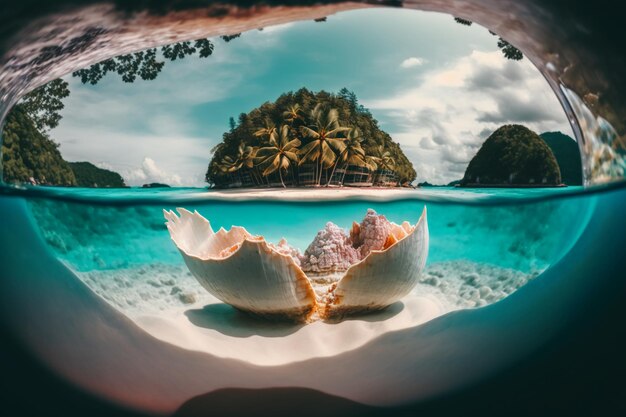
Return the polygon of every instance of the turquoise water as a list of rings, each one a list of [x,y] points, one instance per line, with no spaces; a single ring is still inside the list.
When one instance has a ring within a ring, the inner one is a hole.
[[[326,222],[331,221],[347,230],[354,221],[360,221],[369,207],[397,223],[407,220],[412,223],[416,222],[424,206],[428,207],[428,220],[431,238],[429,263],[461,259],[493,264],[526,272],[542,270],[562,257],[575,241],[587,223],[593,198],[576,197],[531,201],[518,201],[524,196],[546,195],[544,190],[492,190],[471,192],[445,188],[428,190],[425,199],[417,189],[415,199],[394,201],[320,201],[312,202],[244,201],[232,202],[207,200],[205,191],[194,189],[148,190],[143,189],[113,190],[72,190],[75,196],[100,199],[99,204],[93,205],[86,200],[32,199],[30,205],[34,218],[50,248],[62,259],[80,271],[122,268],[156,261],[168,264],[181,264],[180,255],[171,242],[165,226],[162,211],[180,206],[197,211],[210,220],[215,229],[234,225],[245,226],[251,233],[265,236],[267,240],[275,242],[285,237],[291,245],[303,251]],[[455,193],[465,195],[466,202],[445,203],[432,197],[446,197]],[[145,198],[142,204],[128,204],[128,197]],[[516,204],[504,204],[492,197],[505,197]],[[188,198],[195,193],[204,193],[205,198]],[[160,204],[148,199],[162,198]],[[480,205],[472,204],[482,200]]]
[[[25,196],[33,222],[52,253],[69,267],[89,288],[119,309],[130,315],[192,303],[202,303],[206,294],[189,273],[165,226],[162,211],[181,207],[197,211],[211,221],[214,229],[244,226],[250,233],[263,236],[272,243],[286,237],[290,245],[303,251],[329,220],[347,230],[355,220],[359,223],[370,207],[398,224],[404,221],[415,223],[426,205],[430,235],[430,248],[426,269],[416,291],[442,300],[448,310],[486,305],[506,297],[561,259],[574,244],[588,223],[597,198],[576,188],[558,189],[476,189],[434,188],[409,191],[400,197],[377,192],[375,201],[362,196],[337,200],[287,201],[268,196],[258,199],[230,199],[203,189],[125,189],[121,190],[36,188],[18,190],[5,188],[3,193]]]

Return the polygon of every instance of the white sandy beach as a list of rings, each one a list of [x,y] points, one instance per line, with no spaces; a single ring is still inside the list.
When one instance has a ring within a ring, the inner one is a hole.
[[[309,324],[276,323],[246,315],[218,301],[198,308],[183,309],[164,315],[152,315],[138,316],[134,321],[150,334],[161,340],[186,349],[208,353],[218,357],[236,359],[257,365],[266,366],[282,365],[307,360],[312,358],[333,356],[361,347],[375,338],[388,332],[416,326],[442,314],[444,310],[442,305],[433,298],[412,295],[382,312],[354,318],[337,323],[326,323],[320,320]]]
[[[155,338],[185,349],[207,353],[217,357],[233,359],[260,366],[283,365],[315,358],[330,357],[356,349],[387,333],[415,327],[443,314],[456,310],[486,305],[505,297],[526,283],[533,276],[509,269],[463,261],[436,263],[428,266],[417,288],[399,302],[380,312],[357,316],[335,323],[321,321],[305,324],[271,322],[242,313],[216,299],[205,291],[189,273],[184,265],[167,265],[159,264],[127,269],[78,273],[79,277],[98,294]]]
[[[489,198],[488,192],[480,192],[454,189],[452,194],[451,189],[436,187],[417,188],[385,187],[339,187],[335,186],[329,187],[322,186],[320,187],[265,188],[212,189],[208,192],[197,193],[197,197],[205,199],[232,201],[262,200],[273,201],[277,200],[298,202],[307,201],[334,201],[366,199],[370,201],[385,201],[403,199],[420,199],[439,200],[443,193],[449,201],[462,201]]]
[[[333,200],[357,197],[377,198],[383,195],[387,198],[398,198],[414,196],[417,189],[411,188],[369,187],[322,187],[261,188],[249,188],[214,190],[211,191],[211,196],[233,198],[241,197],[246,198],[266,198],[279,197],[291,200],[309,200],[326,199]]]

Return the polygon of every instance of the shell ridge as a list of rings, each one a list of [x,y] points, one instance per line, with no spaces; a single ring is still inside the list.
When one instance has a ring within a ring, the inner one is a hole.
[[[414,227],[405,221],[400,225],[389,221],[392,226],[388,236],[393,235],[388,247],[371,251],[362,259],[349,267],[319,300],[310,279],[297,262],[292,253],[281,251],[262,236],[253,236],[242,226],[233,226],[227,231],[222,227],[214,233],[209,221],[196,211],[192,212],[178,207],[179,216],[173,211],[163,210],[167,228],[174,243],[179,250],[192,274],[206,290],[222,301],[238,309],[265,316],[282,316],[308,322],[315,314],[324,319],[351,312],[383,308],[395,302],[408,293],[415,285],[424,267],[428,253],[429,241],[426,206]],[[244,280],[248,285],[241,285]]]
[[[327,319],[346,314],[355,311],[383,308],[395,302],[407,294],[415,285],[424,267],[428,251],[428,233],[426,207],[422,214],[411,232],[384,250],[373,250],[359,262],[350,267],[332,289],[322,309],[322,316]],[[367,290],[368,285],[375,288]],[[378,274],[385,274],[384,279]],[[366,293],[358,294],[359,290]],[[365,302],[361,300],[370,300]]]

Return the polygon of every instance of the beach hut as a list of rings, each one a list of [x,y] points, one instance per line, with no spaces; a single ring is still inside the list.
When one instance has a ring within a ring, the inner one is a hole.
[[[343,181],[343,185],[347,186],[360,187],[368,187],[373,185],[371,178],[370,171],[367,167],[351,165],[346,168],[345,172],[345,176]]]

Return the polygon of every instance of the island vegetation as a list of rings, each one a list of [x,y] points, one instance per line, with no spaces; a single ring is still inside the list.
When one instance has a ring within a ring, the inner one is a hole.
[[[99,168],[88,162],[68,162],[63,158],[59,149],[59,145],[37,127],[37,122],[32,119],[22,104],[17,104],[8,115],[3,128],[2,141],[2,169],[3,181],[7,183],[75,187],[125,187],[124,181],[120,175],[114,172]]]
[[[120,174],[106,169],[100,168],[89,162],[68,162],[73,172],[76,179],[76,184],[78,187],[93,188],[125,188],[126,184]]]
[[[282,95],[274,102],[267,102],[255,109],[230,120],[230,130],[224,133],[222,142],[211,150],[212,155],[205,177],[210,186],[221,188],[239,187],[336,186],[408,186],[416,179],[415,169],[398,144],[383,130],[368,109],[359,103],[355,94],[344,88],[336,94],[324,91],[314,92],[303,88]],[[2,173],[4,182],[64,186],[97,187],[125,187],[122,177],[117,173],[99,168],[88,162],[68,162],[63,159],[58,145],[49,135],[49,131],[59,124],[64,99],[70,95],[67,81],[57,79],[38,88],[25,96],[10,112],[3,127],[2,156]],[[520,125],[508,125],[500,128],[487,140],[467,168],[464,178],[446,185],[477,186],[491,185],[514,186],[554,186],[562,182],[569,185],[582,185],[582,170],[580,152],[574,140],[559,132],[548,132],[538,136]],[[167,62],[195,55],[203,59],[212,55],[214,45],[209,39],[197,39],[112,58],[73,73],[84,83],[96,84],[108,74],[115,74],[128,84],[138,80],[154,80]],[[498,45],[507,59],[519,60],[524,56],[514,47],[500,38]],[[220,37],[225,43],[238,38],[240,34]],[[468,26],[471,22],[456,18],[457,22]],[[428,187],[433,185],[424,180],[419,186]],[[144,187],[158,187],[162,184],[145,184]]]
[[[23,183],[66,186],[73,186],[77,185],[74,173],[70,165],[62,158],[58,144],[51,140],[48,136],[37,129],[36,124],[27,113],[23,106],[18,103],[7,116],[3,129],[2,140],[2,171],[4,183]]]
[[[560,132],[546,132],[539,135],[551,149],[558,163],[563,183],[569,185],[583,185],[583,176],[580,149],[577,142],[571,137]]]
[[[106,170],[101,170],[92,164],[81,163],[72,165],[63,159],[59,150],[59,145],[49,136],[49,132],[57,126],[62,118],[63,102],[70,94],[68,82],[62,79],[56,79],[39,87],[27,94],[8,113],[2,132],[2,180],[7,183],[60,186],[103,187],[121,187],[125,186],[119,174]],[[202,59],[213,55],[214,43],[208,39],[198,39],[193,41],[185,41],[111,58],[74,72],[72,76],[80,79],[83,84],[96,85],[109,74],[115,74],[127,83],[132,83],[139,79],[147,81],[156,79],[167,62],[195,55]],[[220,37],[226,42],[236,39],[240,34]],[[76,177],[73,167],[79,173]]]
[[[171,188],[171,186],[167,184],[161,183],[150,183],[146,184],[144,184],[143,183],[142,188]]]
[[[299,91],[285,93],[274,102],[267,102],[247,113],[242,113],[237,123],[231,118],[231,129],[223,135],[223,141],[212,149],[212,158],[207,169],[206,180],[210,185],[219,188],[262,186],[324,186],[335,185],[368,186],[376,185],[387,186],[409,185],[417,176],[411,163],[396,142],[378,126],[378,122],[366,108],[359,104],[355,94],[344,88],[337,95],[324,91],[314,92],[302,87]]]
[[[460,185],[472,187],[481,186],[557,186],[561,184],[561,175],[558,163],[551,149],[542,138],[529,129],[521,125],[504,125],[490,135],[470,162]]]

